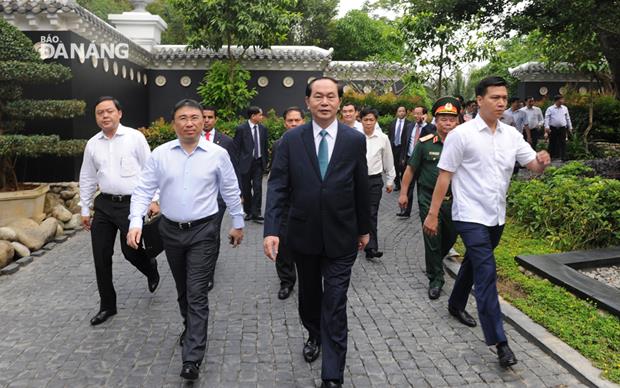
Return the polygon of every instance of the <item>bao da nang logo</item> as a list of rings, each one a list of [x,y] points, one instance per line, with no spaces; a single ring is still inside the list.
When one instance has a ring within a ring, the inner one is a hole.
[[[104,43],[100,44],[91,43],[87,44],[81,43],[72,43],[67,46],[62,42],[58,36],[54,35],[48,35],[46,36],[41,36],[41,41],[34,43],[34,48],[43,60],[48,59],[85,59],[94,57],[98,59],[108,58],[109,59],[128,59],[128,54],[129,48],[127,43],[109,44]]]

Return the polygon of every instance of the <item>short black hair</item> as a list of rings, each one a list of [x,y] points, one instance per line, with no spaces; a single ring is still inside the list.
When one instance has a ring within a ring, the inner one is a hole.
[[[471,105],[476,103],[476,101],[474,100],[468,100],[465,104],[466,107],[471,106]]]
[[[454,97],[461,102],[461,104],[465,102],[463,101],[465,101],[463,96],[461,95],[455,95]]]
[[[399,105],[397,108],[397,112],[399,108],[400,110],[401,107],[405,109],[406,112],[407,110],[407,108],[403,105]]]
[[[247,110],[247,118],[250,119],[253,115],[257,114],[262,113],[262,109],[260,107],[256,106],[250,106]]]
[[[413,109],[415,110],[417,108],[421,108],[423,113],[423,114],[427,114],[428,113],[428,109],[425,107],[420,105],[418,106],[417,106]]]
[[[175,113],[180,109],[184,107],[188,107],[195,108],[201,111],[201,112],[204,110],[201,104],[195,100],[191,99],[182,99],[175,104],[172,111],[172,119],[174,119]]]
[[[345,102],[342,104],[342,108],[344,108],[346,106],[353,106],[353,107],[355,111],[359,111],[359,109],[357,105],[352,102]]]
[[[211,111],[213,112],[215,117],[217,118],[217,108],[214,106],[204,106],[203,109],[203,111]]]
[[[312,92],[312,86],[316,81],[325,80],[329,80],[336,84],[339,98],[342,98],[343,94],[343,87],[339,82],[339,81],[334,78],[325,76],[321,76],[314,79],[308,83],[306,87],[305,94],[306,97],[310,97]]]
[[[507,87],[507,83],[505,79],[501,77],[497,76],[493,76],[482,79],[475,88],[476,96],[483,97],[487,92],[488,87],[497,86],[502,86]]]
[[[284,119],[286,119],[287,114],[290,112],[295,111],[300,113],[302,119],[306,118],[305,117],[303,110],[297,106],[293,106],[288,108],[283,112],[282,117]]]
[[[517,97],[513,97],[515,96],[509,98],[511,99],[508,100],[508,104],[512,104],[514,102],[519,101],[519,98]]]
[[[529,99],[534,100],[534,97],[532,96],[527,96],[526,99],[526,101],[531,100]]]
[[[563,95],[559,94],[556,94],[554,97],[554,101],[557,101],[563,98]]]
[[[115,98],[111,96],[100,96],[97,100],[95,104],[95,108],[101,103],[105,101],[112,101],[115,106],[117,110],[122,111],[122,108],[120,102]]]
[[[376,120],[379,116],[378,110],[370,107],[365,107],[361,110],[360,115],[360,119],[370,114],[374,115]]]

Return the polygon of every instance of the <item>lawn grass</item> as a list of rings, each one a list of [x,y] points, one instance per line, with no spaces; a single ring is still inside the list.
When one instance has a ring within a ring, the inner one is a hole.
[[[525,254],[542,254],[559,253],[548,240],[541,238],[535,238],[521,227],[514,224],[512,220],[507,220],[501,242],[495,251],[498,276],[498,286],[501,296],[591,361],[593,365],[602,370],[604,377],[615,383],[620,383],[620,319],[611,314],[598,310],[592,302],[580,299],[564,289],[536,276],[529,276],[519,271],[515,256]],[[460,239],[456,246],[460,253],[465,251]]]

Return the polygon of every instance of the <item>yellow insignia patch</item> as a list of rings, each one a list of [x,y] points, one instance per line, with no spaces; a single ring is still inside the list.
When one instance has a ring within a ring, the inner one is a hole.
[[[419,139],[420,142],[424,142],[433,138],[434,136],[434,134],[429,134],[425,136],[420,138]]]

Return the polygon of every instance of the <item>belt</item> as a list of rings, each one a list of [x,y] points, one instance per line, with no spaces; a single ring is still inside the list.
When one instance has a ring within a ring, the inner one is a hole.
[[[382,174],[380,173],[372,175],[370,175],[368,176],[369,180],[371,178],[381,178],[382,176]]]
[[[550,129],[565,129],[568,127],[566,126],[550,126]]]
[[[131,195],[119,195],[104,193],[100,193],[99,196],[105,199],[111,200],[113,202],[118,202],[120,203],[125,202],[129,202],[131,198]]]
[[[163,220],[164,220],[168,223],[175,226],[179,229],[182,230],[186,230],[191,228],[208,222],[214,219],[217,215],[217,213],[206,217],[196,220],[185,222],[179,222],[171,220],[162,215]]]

